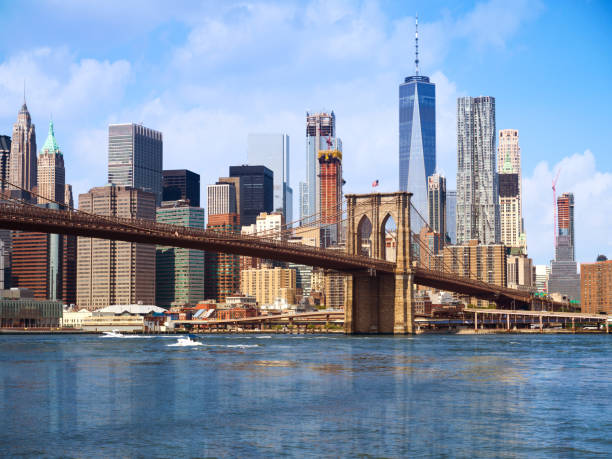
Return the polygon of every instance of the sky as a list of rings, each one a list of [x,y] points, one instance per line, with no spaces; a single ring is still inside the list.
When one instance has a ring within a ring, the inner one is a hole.
[[[414,71],[414,19],[419,15],[420,72],[437,84],[437,167],[446,177],[449,190],[456,184],[456,99],[462,96],[495,96],[497,129],[519,129],[522,156],[524,216],[529,255],[540,265],[553,258],[553,203],[551,181],[559,169],[558,193],[574,192],[576,205],[576,250],[578,261],[591,263],[600,252],[612,258],[612,88],[612,3],[605,1],[397,1],[230,1],[218,2],[145,0],[85,2],[77,0],[0,1],[0,101],[0,134],[10,135],[23,99],[24,80],[28,107],[36,126],[38,147],[43,146],[51,116],[65,158],[67,182],[73,185],[75,196],[107,182],[108,123],[135,122],[162,131],[164,138],[164,169],[187,168],[200,174],[204,199],[205,186],[228,174],[228,166],[246,163],[247,133],[282,132],[291,135],[291,183],[296,201],[300,182],[305,179],[305,111],[335,110],[338,134],[342,140],[345,192],[369,192],[372,181],[380,180],[379,192],[398,189],[398,85]]]

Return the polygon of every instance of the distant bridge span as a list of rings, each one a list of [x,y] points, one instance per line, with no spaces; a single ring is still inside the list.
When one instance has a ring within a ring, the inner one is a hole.
[[[20,204],[0,204],[0,228],[15,230],[50,233],[171,246],[233,254],[295,263],[335,270],[358,276],[394,275],[399,272],[396,263],[377,258],[258,237],[164,224],[142,219],[126,219],[88,214],[80,211],[56,210]],[[505,305],[525,306],[533,300],[531,293],[485,283],[477,280],[425,268],[407,265],[402,269],[412,275],[412,283],[471,296]]]

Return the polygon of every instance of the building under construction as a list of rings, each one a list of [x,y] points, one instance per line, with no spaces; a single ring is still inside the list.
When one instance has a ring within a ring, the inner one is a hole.
[[[318,157],[320,172],[319,176],[320,182],[320,201],[321,223],[321,247],[328,247],[336,245],[340,242],[340,226],[338,222],[341,218],[343,194],[342,193],[343,180],[342,175],[342,152],[337,149],[319,150]]]

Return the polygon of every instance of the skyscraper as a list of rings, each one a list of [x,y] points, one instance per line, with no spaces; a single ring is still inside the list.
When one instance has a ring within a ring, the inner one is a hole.
[[[31,118],[25,102],[25,97],[24,102],[18,114],[17,122],[14,124],[11,142],[10,167],[9,180],[12,185],[9,187],[13,196],[20,198],[30,198],[30,196],[21,189],[31,191],[37,186],[37,164],[36,141],[35,126],[31,122]]]
[[[140,301],[145,304],[155,304],[155,246],[150,244],[79,237],[77,245],[77,305],[84,308],[100,308],[116,304],[134,304]],[[108,185],[103,187],[92,188],[89,192],[79,195],[79,210],[105,216],[155,220],[155,195],[138,188]]]
[[[137,188],[153,193],[156,198],[156,205],[159,205],[162,199],[162,178],[163,144],[162,133],[145,127],[140,124],[114,124],[109,126],[108,178],[108,183],[115,185]]]
[[[230,177],[236,177],[240,178],[240,206],[238,210],[240,217],[240,224],[245,225],[256,223],[256,218],[261,212],[265,212],[269,213],[273,211],[273,171],[262,165],[243,165],[241,166],[230,166],[229,172]]]
[[[63,156],[56,141],[54,131],[52,120],[49,125],[49,129],[48,136],[42,148],[37,161],[38,203],[43,204],[51,202],[57,202],[63,205],[65,196],[65,172]]]
[[[62,291],[63,299],[66,304],[76,304],[76,282],[77,260],[77,237],[73,235],[63,235],[63,254]],[[74,207],[72,188],[71,184],[66,184],[64,190],[64,203],[66,207],[70,209]]]
[[[285,134],[249,134],[248,138],[247,161],[249,165],[262,165],[267,167],[273,171],[273,207],[274,211],[283,212],[286,222],[291,222],[293,218],[292,213],[292,207],[293,193],[290,183],[290,151],[289,136]]]
[[[174,305],[194,305],[205,299],[204,290],[204,269],[205,255],[203,251],[192,249],[162,246],[158,246],[156,252],[156,305],[168,307]],[[157,208],[157,222],[168,224],[203,229],[205,217],[204,209],[197,207],[190,206],[187,201],[163,201],[161,207]]]
[[[446,194],[446,228],[448,239],[444,242],[448,242],[451,244],[455,244],[457,240],[456,226],[457,216],[456,210],[457,208],[457,194],[456,190],[448,190]]]
[[[437,173],[428,177],[428,206],[429,210],[428,214],[429,224],[434,231],[440,235],[440,241],[444,244],[446,233],[447,235],[446,222],[447,203],[446,196],[446,181],[445,177]]]
[[[342,153],[334,148],[328,150],[320,150],[318,154],[319,166],[320,173],[319,176],[320,189],[319,193],[320,199],[321,241],[322,247],[328,247],[340,243],[340,223],[343,199],[342,157]]]
[[[498,159],[497,163],[499,178],[500,235],[502,243],[510,247],[516,247],[526,251],[526,239],[524,233],[522,215],[522,196],[521,159],[518,131],[513,129],[499,130]]]
[[[11,140],[9,136],[4,135],[0,135],[0,191],[8,190],[8,183],[10,176],[10,162]]]
[[[226,296],[235,294],[239,290],[240,280],[240,256],[231,254],[206,251],[205,256],[205,298],[223,302]],[[213,185],[209,185],[207,189],[207,202],[208,216],[207,229],[215,231],[240,233],[241,218],[238,212],[236,195],[235,182],[230,179],[226,184],[220,181]],[[270,206],[272,203],[272,185],[270,177]],[[254,185],[248,179],[249,186]],[[242,176],[239,181],[242,187]]]
[[[548,281],[548,292],[551,294],[556,293],[567,296],[572,300],[576,301],[580,300],[580,277],[577,273],[577,264],[575,260],[574,235],[574,197],[572,193],[565,193],[557,198],[558,224],[558,232],[556,240],[555,255],[555,259],[551,263],[551,269]]]
[[[404,82],[399,87],[399,187],[401,191],[408,191],[413,193],[411,201],[423,218],[427,218],[428,211],[427,190],[427,177],[431,176],[436,170],[436,127],[435,104],[435,84],[431,83],[429,77],[419,75],[418,40],[418,19],[417,17],[415,37],[416,46],[415,75],[406,77]],[[420,231],[421,225],[420,220],[413,211],[411,221],[412,229],[416,232]]]
[[[188,201],[190,206],[195,207],[200,207],[200,175],[185,169],[180,170],[164,170],[162,173],[163,188],[162,197],[162,201],[173,201],[184,200]]]
[[[342,153],[342,144],[340,139],[336,137],[335,116],[333,111],[330,113],[306,113],[306,178],[305,182],[300,183],[300,218],[303,224],[309,222],[302,220],[306,217],[313,215],[313,220],[316,220],[320,211],[320,165],[318,159],[318,154],[320,150],[326,150],[335,149]]]
[[[477,240],[484,244],[497,244],[500,240],[499,195],[495,148],[496,133],[495,122],[495,99],[491,97],[460,97],[457,106],[457,130],[458,152],[457,185],[457,244],[466,244],[471,240]]]

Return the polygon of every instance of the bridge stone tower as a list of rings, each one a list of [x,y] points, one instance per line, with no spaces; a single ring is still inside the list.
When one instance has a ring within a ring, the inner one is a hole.
[[[385,227],[391,217],[396,225],[396,268],[394,274],[371,272],[356,273],[349,276],[345,309],[345,333],[384,333],[405,334],[414,332],[413,311],[413,279],[410,244],[410,201],[412,194],[407,192],[394,192],[396,193],[352,194],[346,196],[348,203],[347,253],[351,255],[369,255],[374,258],[385,259],[387,250]]]

